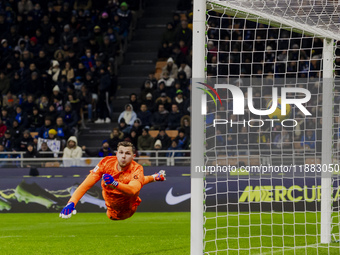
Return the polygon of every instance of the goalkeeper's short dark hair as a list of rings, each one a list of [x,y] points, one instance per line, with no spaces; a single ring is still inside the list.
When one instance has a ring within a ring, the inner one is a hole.
[[[117,146],[117,150],[120,146],[127,147],[132,147],[132,151],[135,155],[136,150],[135,146],[130,142],[126,141],[121,141],[123,142],[119,142]]]

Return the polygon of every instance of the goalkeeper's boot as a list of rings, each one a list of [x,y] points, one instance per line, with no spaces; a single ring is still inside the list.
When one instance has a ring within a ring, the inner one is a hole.
[[[155,175],[151,175],[153,176],[155,181],[164,181],[166,180],[165,176],[166,176],[165,170],[160,170],[159,172],[154,174]]]

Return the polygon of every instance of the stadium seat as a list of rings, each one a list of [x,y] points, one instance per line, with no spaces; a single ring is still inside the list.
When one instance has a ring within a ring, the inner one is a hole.
[[[138,163],[139,164],[143,166],[151,166],[151,161],[149,159],[151,158],[148,156],[139,156]]]
[[[178,136],[178,130],[166,130],[167,135],[172,139],[172,140]]]
[[[155,77],[158,81],[160,79],[162,72],[163,67],[167,64],[167,61],[157,61],[155,68]]]
[[[149,134],[154,138],[158,135],[159,131],[157,130],[149,130]]]
[[[306,158],[305,160],[305,164],[313,164],[313,165],[317,164],[321,164],[321,159],[319,158]]]
[[[38,132],[30,132],[31,137],[33,138],[38,135]]]
[[[178,130],[167,130],[165,131],[166,133],[172,140],[177,137],[178,133]],[[158,135],[159,131],[157,130],[149,130],[149,134],[154,138]]]
[[[60,163],[58,162],[46,162],[45,165],[45,167],[60,167]]]

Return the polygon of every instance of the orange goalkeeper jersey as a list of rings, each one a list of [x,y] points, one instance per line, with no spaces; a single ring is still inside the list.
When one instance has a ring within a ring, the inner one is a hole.
[[[90,188],[97,182],[101,179],[103,174],[109,174],[114,177],[114,179],[120,183],[129,184],[130,181],[135,180],[139,181],[141,183],[141,187],[143,186],[144,178],[143,167],[134,161],[132,161],[128,169],[120,172],[117,167],[118,161],[116,156],[108,156],[101,160],[97,166],[92,170],[91,170],[89,175],[84,181],[78,188],[79,192],[76,191],[71,198],[69,202],[73,202],[76,204],[85,193]],[[103,191],[102,191],[108,210],[119,212],[126,212],[131,210],[141,203],[141,199],[137,196],[139,196],[139,192],[133,196],[129,196],[118,190],[111,185],[105,185],[105,182],[102,180],[101,184]]]

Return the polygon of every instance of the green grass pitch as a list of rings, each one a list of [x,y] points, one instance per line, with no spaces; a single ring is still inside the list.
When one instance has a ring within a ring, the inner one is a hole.
[[[106,254],[139,255],[155,254],[160,255],[189,254],[190,236],[190,213],[137,213],[129,219],[122,221],[113,221],[108,219],[105,213],[79,213],[66,220],[59,218],[58,213],[32,213],[0,214],[0,254],[5,255],[72,254]]]
[[[112,221],[107,218],[105,213],[80,213],[66,220],[60,218],[54,213],[32,213],[0,214],[0,255],[6,255],[72,254],[102,254],[145,255],[150,254],[165,255],[174,255],[189,254],[190,234],[190,213],[137,213],[129,219],[122,221]],[[231,255],[236,254],[240,255],[247,254],[275,255],[284,254],[290,255],[297,254],[340,254],[340,247],[337,242],[330,245],[320,245],[316,236],[316,231],[320,229],[320,213],[294,213],[275,213],[233,214],[221,214],[207,213],[205,247],[206,254]]]
[[[328,245],[321,244],[318,235],[320,232],[320,213],[308,212],[309,213],[301,212],[282,213],[276,212],[261,212],[263,213],[242,214],[229,213],[231,214],[213,213],[207,213],[205,226],[206,230],[205,242],[206,240],[205,252],[210,255],[221,254],[236,255],[254,254],[267,255],[271,254],[278,255],[282,254],[289,255],[301,254],[316,255],[340,254],[340,248],[339,243],[333,242]],[[339,232],[339,228],[335,227],[332,232]]]

